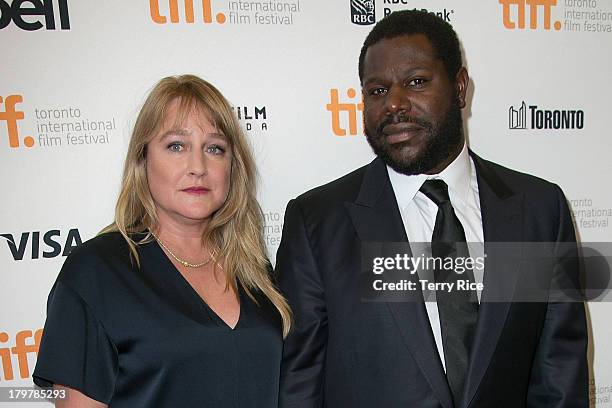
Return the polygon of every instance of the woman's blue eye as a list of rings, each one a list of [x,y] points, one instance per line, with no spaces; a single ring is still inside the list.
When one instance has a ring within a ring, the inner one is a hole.
[[[222,147],[218,145],[211,145],[207,147],[207,151],[211,153],[216,155],[220,155],[224,153],[225,151],[226,150]]]
[[[172,143],[170,143],[167,148],[171,151],[176,152],[182,151],[183,147],[184,146],[180,143],[176,142]]]

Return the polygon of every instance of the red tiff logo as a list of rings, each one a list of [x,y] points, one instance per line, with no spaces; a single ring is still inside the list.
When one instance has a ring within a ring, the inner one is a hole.
[[[539,11],[543,11],[542,18],[543,26],[545,30],[550,30],[552,18],[551,13],[552,8],[557,5],[557,0],[498,0],[503,7],[503,24],[508,29],[525,29],[526,25],[526,8],[529,7],[529,28],[536,29],[540,26],[538,20]],[[554,21],[554,30],[560,30],[562,26],[561,21]]]
[[[158,24],[167,24],[167,16],[162,14],[160,7],[160,1],[168,4],[169,14],[171,23],[180,23],[179,0],[149,0],[150,6],[150,14],[153,21]],[[213,13],[211,0],[202,0],[202,21],[209,24],[213,22]],[[186,23],[195,23],[194,0],[184,0],[184,15]],[[224,24],[226,20],[226,16],[222,13],[216,13],[215,18],[216,22],[220,24]]]
[[[10,339],[9,333],[4,332],[0,332],[0,360],[2,367],[3,379],[7,381],[13,380],[15,376],[13,356],[16,356],[16,360],[20,378],[25,379],[30,377],[30,369],[28,361],[28,354],[33,353],[38,354],[41,338],[43,333],[43,329],[39,329],[34,332],[31,330],[24,330],[16,333],[14,342],[14,346],[3,347]]]
[[[330,102],[326,105],[326,109],[331,113],[332,132],[337,136],[347,136],[347,129],[343,123],[348,123],[348,133],[353,136],[358,135],[358,130],[357,130],[360,120],[358,120],[358,112],[362,123],[363,119],[362,113],[364,108],[363,103],[359,97],[357,100],[357,93],[355,89],[349,88],[346,92],[346,96],[353,100],[349,102],[340,102],[339,90],[334,88],[330,89]]]
[[[20,141],[18,125],[18,121],[25,119],[24,112],[16,110],[16,105],[23,102],[23,97],[20,95],[11,95],[4,98],[0,95],[0,109],[2,109],[2,105],[4,105],[4,111],[0,110],[0,121],[5,121],[10,148],[18,148],[20,145]],[[23,140],[23,142],[26,147],[30,147],[34,146],[35,141],[33,137],[27,135]]]

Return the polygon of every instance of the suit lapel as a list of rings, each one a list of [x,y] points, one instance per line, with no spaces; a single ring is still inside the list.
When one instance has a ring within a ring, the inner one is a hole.
[[[520,253],[519,245],[501,245],[495,243],[520,243],[523,238],[522,225],[523,195],[514,193],[484,160],[471,153],[476,169],[478,181],[486,258],[483,282],[484,286],[469,367],[463,406],[469,406],[488,367],[504,326],[511,303],[499,301],[508,299],[514,291],[518,271],[516,262],[508,262],[509,257],[518,257]]]
[[[354,203],[347,201],[346,206],[356,230],[362,243],[408,242],[398,206],[388,175],[386,167],[381,159],[375,159],[366,169],[358,198]],[[417,291],[417,298],[402,302],[387,302],[388,306],[403,340],[443,407],[452,408],[453,404],[450,392],[440,360],[428,317],[424,305],[421,292]]]

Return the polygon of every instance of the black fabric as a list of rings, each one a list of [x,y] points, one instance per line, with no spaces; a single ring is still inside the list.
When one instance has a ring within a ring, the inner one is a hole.
[[[279,406],[283,408],[357,408],[390,407],[449,408],[454,406],[423,301],[391,302],[363,301],[362,274],[372,274],[372,265],[363,265],[363,251],[374,243],[407,242],[406,232],[384,162],[377,157],[372,163],[328,184],[314,189],[289,202],[286,209],[282,240],[277,253],[276,266],[280,287],[292,308],[295,323],[283,346]],[[535,286],[546,275],[552,280],[566,279],[570,287],[578,287],[577,271],[543,270],[539,263],[530,262],[519,254],[516,262],[506,262],[508,254],[493,250],[496,242],[544,242],[575,245],[575,237],[569,209],[562,191],[555,185],[481,159],[472,153],[477,175],[486,254],[481,301],[463,402],[457,405],[462,408],[588,408],[587,328],[583,303],[492,301]]]
[[[268,300],[256,293],[259,306],[240,289],[240,317],[235,329],[231,329],[206,304],[166,257],[156,242],[141,245],[139,249],[141,268],[137,268],[129,255],[127,244],[119,234],[111,233],[94,238],[75,249],[67,259],[49,296],[47,317],[37,363],[33,376],[35,383],[42,386],[54,384],[66,385],[112,407],[258,407],[267,408],[277,406],[279,373],[282,344],[280,316]]]
[[[477,320],[478,310],[477,296],[474,290],[463,290],[458,288],[457,284],[459,280],[466,280],[470,283],[475,282],[471,271],[459,274],[452,270],[436,268],[434,272],[435,283],[450,283],[452,289],[436,291],[436,298],[440,322],[447,377],[455,406],[459,405],[463,399],[464,388],[467,375],[473,338]],[[450,200],[446,183],[442,180],[426,180],[419,190],[438,206],[438,210],[431,241],[433,257],[443,259],[450,257],[456,258],[461,257],[465,258],[469,256],[466,243],[465,233],[461,223],[455,213]]]

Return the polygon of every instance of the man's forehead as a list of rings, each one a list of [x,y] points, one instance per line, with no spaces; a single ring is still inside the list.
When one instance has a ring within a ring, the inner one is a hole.
[[[368,56],[377,55],[385,53],[415,53],[424,54],[433,57],[437,56],[435,50],[429,38],[425,34],[420,33],[416,34],[402,35],[383,39],[372,45],[367,50],[365,56],[366,61],[368,60]]]
[[[364,78],[373,71],[377,71],[381,69],[393,69],[397,66],[410,65],[422,63],[426,63],[430,64],[433,60],[438,60],[438,56],[428,38],[423,34],[413,34],[384,39],[376,43],[369,47],[365,55],[364,62]]]

